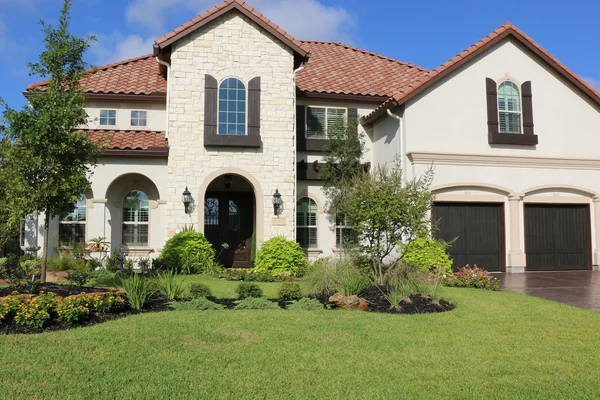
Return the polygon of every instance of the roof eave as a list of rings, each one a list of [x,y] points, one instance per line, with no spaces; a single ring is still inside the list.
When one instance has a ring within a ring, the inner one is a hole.
[[[387,110],[396,107],[400,104],[393,99],[388,99],[388,101],[380,106],[380,107],[370,114],[362,117],[361,116],[360,121],[361,125],[366,126],[372,126],[387,115]]]
[[[308,51],[307,51],[283,35],[267,23],[253,14],[247,9],[238,3],[237,2],[233,2],[202,19],[191,26],[187,28],[167,39],[158,39],[154,44],[154,54],[155,56],[161,53],[170,46],[177,41],[203,26],[225,14],[233,9],[237,10],[266,30],[293,50],[298,55],[303,59],[309,55]]]

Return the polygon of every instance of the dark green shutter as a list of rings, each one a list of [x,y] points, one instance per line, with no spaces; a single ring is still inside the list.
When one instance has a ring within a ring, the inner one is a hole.
[[[490,78],[486,78],[487,109],[488,129],[488,133],[495,134],[499,132],[498,111],[497,88],[496,82]]]
[[[260,120],[261,116],[260,112],[261,100],[261,77],[255,77],[249,81],[248,88],[248,136],[260,136]]]
[[[217,125],[218,117],[217,113],[218,97],[218,82],[213,76],[206,74],[205,77],[205,97],[204,120],[204,125],[205,135],[217,135]]]
[[[523,126],[524,134],[533,135],[534,133],[533,115],[532,104],[532,93],[531,80],[523,83],[521,87],[522,105]]]

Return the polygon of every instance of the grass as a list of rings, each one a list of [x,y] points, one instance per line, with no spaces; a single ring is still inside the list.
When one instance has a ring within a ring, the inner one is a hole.
[[[228,281],[209,276],[197,275],[188,275],[180,278],[183,279],[186,286],[186,294],[191,283],[203,283],[207,285],[211,288],[213,296],[220,298],[238,298],[235,289],[242,282],[232,281]],[[265,283],[261,282],[256,282],[263,290],[265,298],[277,298],[279,287],[282,283],[274,282],[269,282]]]
[[[516,399],[566,399],[595,398],[600,391],[600,358],[597,349],[600,314],[514,293],[495,293],[472,289],[442,288],[442,297],[454,300],[459,308],[449,313],[408,316],[338,311],[295,312],[276,310],[254,311],[185,311],[142,314],[87,328],[29,336],[19,335],[0,337],[0,399],[47,399],[105,398],[138,399],[172,398],[185,399],[209,398],[290,399],[385,398],[432,399],[450,398],[471,399],[505,398]],[[219,296],[233,293],[235,283],[202,278]]]

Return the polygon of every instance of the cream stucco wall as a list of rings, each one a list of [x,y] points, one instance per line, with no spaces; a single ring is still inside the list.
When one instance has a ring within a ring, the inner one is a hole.
[[[513,41],[506,40],[484,53],[409,102],[404,113],[404,119],[407,135],[407,152],[416,151],[508,155],[523,155],[545,157],[597,158],[597,148],[600,144],[600,113],[598,107],[594,106],[574,88],[529,52]],[[524,146],[488,145],[485,79],[489,77],[499,82],[509,76],[519,85],[526,81],[531,81],[533,97],[533,119],[539,143],[536,147]]]
[[[131,130],[139,130],[164,131],[166,124],[166,103],[139,102],[87,101],[85,109],[90,120],[87,127],[91,129]],[[116,125],[111,126],[105,125],[100,125],[100,110],[116,110]],[[131,111],[147,111],[147,122],[146,126],[131,126]]]
[[[259,194],[256,216],[259,220],[256,225],[257,246],[270,237],[282,235],[291,239],[295,237],[294,223],[295,205],[295,89],[293,69],[293,55],[290,49],[238,12],[234,11],[218,18],[174,44],[171,57],[171,69],[169,123],[169,140],[170,152],[168,166],[167,200],[168,235],[173,235],[180,224],[189,223],[190,218],[184,214],[181,204],[181,194],[186,186],[192,192],[197,204],[203,205],[204,193],[210,179],[233,170],[255,185],[255,194]],[[261,123],[260,132],[263,144],[260,149],[222,148],[205,148],[203,144],[204,126],[204,94],[205,74],[210,74],[220,82],[226,78],[236,77],[247,85],[252,78],[261,76]],[[283,215],[275,219],[273,213],[272,196],[277,188],[281,194],[284,205]],[[203,230],[203,207],[197,207],[190,219],[198,224],[199,230]]]

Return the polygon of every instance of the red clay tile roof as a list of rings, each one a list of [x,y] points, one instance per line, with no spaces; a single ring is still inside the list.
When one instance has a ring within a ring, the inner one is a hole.
[[[83,129],[80,132],[89,134],[92,141],[100,145],[105,145],[107,150],[136,150],[140,151],[155,150],[168,150],[169,146],[165,138],[165,133],[158,131],[126,131]]]
[[[307,51],[300,42],[295,39],[279,26],[271,21],[243,0],[227,0],[219,4],[161,37],[155,41],[155,46],[162,49],[168,46],[182,37],[194,31],[209,22],[228,12],[233,9],[236,9],[258,24],[296,52],[301,56],[307,56]]]
[[[511,23],[507,22],[482,39],[443,64],[412,84],[403,86],[391,96],[391,98],[371,113],[362,119],[363,123],[372,123],[376,121],[386,107],[390,105],[402,104],[414,97],[473,58],[477,55],[490,48],[509,36],[516,40],[540,58],[560,75],[580,90],[594,102],[600,106],[600,94],[581,78],[555,58],[532,39]]]
[[[297,86],[299,90],[308,92],[380,96],[391,96],[406,86],[422,80],[427,74],[428,70],[417,66],[336,42],[326,42],[305,41],[301,42],[311,53],[307,68],[297,73]]]
[[[167,87],[165,77],[159,73],[159,65],[152,54],[139,57],[99,67],[90,75],[81,81],[81,85],[84,92],[89,93],[114,94],[123,94],[150,95],[160,93],[166,93]],[[49,81],[42,81],[31,84],[27,88],[28,91],[34,89],[43,90]]]

